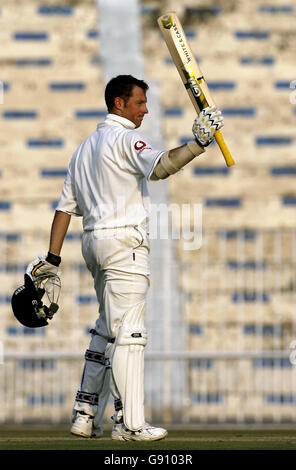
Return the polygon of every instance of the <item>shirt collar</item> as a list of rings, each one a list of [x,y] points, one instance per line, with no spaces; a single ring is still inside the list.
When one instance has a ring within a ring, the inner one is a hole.
[[[101,125],[111,124],[111,126],[114,122],[120,124],[124,127],[130,129],[135,129],[136,127],[136,125],[131,121],[121,116],[115,114],[109,113],[107,115],[103,124],[99,124],[98,127],[103,126]]]

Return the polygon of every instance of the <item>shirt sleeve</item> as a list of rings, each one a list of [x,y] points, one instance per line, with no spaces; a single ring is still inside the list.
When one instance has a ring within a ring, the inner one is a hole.
[[[70,165],[67,173],[64,183],[61,196],[57,206],[55,210],[68,213],[70,215],[79,216],[83,215],[78,207],[77,202],[75,197],[74,186],[72,180],[71,170]]]
[[[131,165],[136,172],[137,173],[141,174],[148,180],[150,179],[154,169],[160,158],[163,154],[165,150],[158,150],[152,147],[146,139],[138,133],[134,131],[126,133],[125,144],[125,152],[128,160]]]

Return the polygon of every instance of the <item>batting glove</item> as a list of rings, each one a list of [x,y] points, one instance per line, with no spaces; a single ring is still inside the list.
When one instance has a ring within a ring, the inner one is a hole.
[[[48,252],[47,256],[40,255],[27,266],[26,270],[26,274],[28,274],[32,280],[32,281],[36,283],[36,286],[41,287],[46,291],[48,295],[51,294],[55,287],[56,279],[60,276],[61,272],[59,266],[61,261],[61,257],[50,252]]]
[[[53,274],[58,276],[60,273],[59,266],[61,261],[61,257],[49,252],[46,257],[42,255],[38,257],[29,264],[26,269],[26,273],[30,276],[33,281],[38,277],[42,276],[43,277],[49,276]]]
[[[224,124],[224,119],[222,115],[221,111],[217,110],[216,106],[214,105],[209,107],[205,108],[200,112],[199,116],[195,118],[192,129],[193,134],[197,143],[202,147],[206,147],[213,141],[215,132],[221,128]]]

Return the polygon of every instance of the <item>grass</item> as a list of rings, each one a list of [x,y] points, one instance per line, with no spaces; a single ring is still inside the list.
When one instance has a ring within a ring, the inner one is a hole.
[[[162,451],[205,450],[263,450],[267,451],[272,450],[296,450],[296,430],[204,430],[183,430],[181,431],[171,430],[165,440],[150,442],[124,442],[111,440],[110,431],[106,431],[103,437],[98,439],[90,439],[80,438],[72,435],[68,432],[63,430],[28,430],[19,428],[18,430],[10,430],[0,429],[0,450],[70,450],[131,451]]]

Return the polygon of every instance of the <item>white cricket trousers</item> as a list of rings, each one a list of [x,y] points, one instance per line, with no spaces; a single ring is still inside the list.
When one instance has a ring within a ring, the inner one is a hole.
[[[77,393],[74,410],[82,410],[94,416],[94,427],[99,429],[110,392],[110,365],[108,370],[109,359],[118,330],[124,321],[125,316],[133,307],[146,302],[146,296],[148,291],[150,270],[149,265],[149,241],[147,231],[140,226],[130,227],[84,231],[82,239],[82,253],[87,266],[92,275],[99,305],[99,316],[95,325],[95,331],[90,342],[89,348],[86,352],[84,369],[79,390]]]

